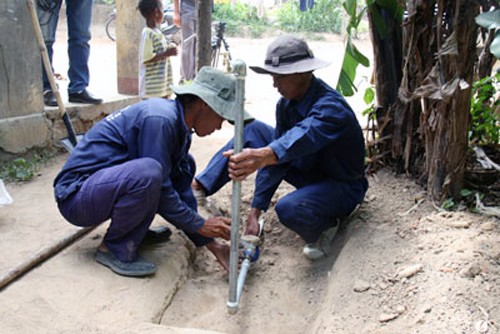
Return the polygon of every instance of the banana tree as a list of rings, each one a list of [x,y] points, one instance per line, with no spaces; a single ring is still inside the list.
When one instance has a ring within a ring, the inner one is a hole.
[[[468,145],[467,138],[470,104],[476,53],[477,27],[474,20],[479,13],[479,2],[475,0],[406,0],[366,0],[364,9],[356,15],[357,0],[346,0],[343,5],[350,17],[348,32],[358,23],[364,10],[368,15],[374,54],[375,81],[377,101],[377,120],[379,137],[376,143],[380,159],[397,167],[399,171],[411,174],[426,184],[430,197],[440,201],[449,196],[458,196],[462,186]],[[347,96],[355,90],[352,84],[357,66],[365,62],[348,36],[342,71],[337,88]]]

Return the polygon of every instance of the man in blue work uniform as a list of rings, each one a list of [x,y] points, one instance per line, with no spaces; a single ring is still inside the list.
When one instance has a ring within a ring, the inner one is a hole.
[[[61,213],[71,223],[78,226],[95,226],[111,218],[110,225],[96,254],[96,261],[108,267],[118,274],[129,276],[143,276],[153,274],[156,270],[156,265],[139,256],[138,249],[142,242],[161,239],[162,232],[148,230],[157,213],[178,228],[184,231],[196,246],[206,246],[227,271],[229,259],[229,247],[212,238],[218,237],[228,240],[230,236],[230,219],[221,217],[205,219],[197,213],[197,204],[190,186],[195,174],[195,162],[188,153],[191,143],[192,132],[205,137],[220,127],[224,120],[234,120],[235,100],[235,78],[211,67],[203,67],[191,85],[172,87],[177,96],[175,100],[156,98],[146,100],[113,113],[94,126],[77,145],[54,181],[55,195]],[[163,232],[164,240],[171,234]],[[251,117],[245,113],[245,120]]]
[[[300,235],[306,243],[303,252],[307,258],[316,259],[325,255],[322,238],[332,239],[341,218],[346,217],[363,201],[368,185],[364,169],[365,146],[362,131],[354,113],[343,97],[324,82],[313,75],[314,70],[328,65],[329,63],[315,57],[305,41],[294,36],[286,35],[277,38],[268,46],[264,66],[250,66],[256,73],[272,75],[274,86],[281,95],[276,108],[276,130],[256,120],[246,125],[244,135],[244,149],[239,154],[233,154],[231,141],[209,162],[206,169],[196,177],[192,185],[194,190],[210,195],[217,191],[228,179],[242,180],[258,169],[256,184],[245,233],[257,235],[259,231],[258,220],[261,212],[268,209],[273,195],[283,179],[294,186],[296,190],[279,199],[275,207],[280,222]]]

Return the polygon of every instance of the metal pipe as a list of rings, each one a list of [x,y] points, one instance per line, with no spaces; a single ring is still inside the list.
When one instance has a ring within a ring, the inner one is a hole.
[[[261,245],[262,241],[260,237],[263,232],[264,221],[261,217],[258,222],[259,226],[259,232],[258,236],[249,235],[245,235],[241,237],[240,244],[244,248],[243,253],[244,259],[242,263],[238,278],[237,289],[237,303],[239,304],[240,300],[247,274],[249,270],[251,262],[254,262],[258,260],[260,254],[259,246]]]
[[[230,314],[235,314],[238,309],[237,286],[239,238],[239,234],[241,214],[240,210],[241,194],[241,181],[233,181],[232,188],[231,223],[230,263],[229,264],[229,297],[227,303],[228,310]],[[237,60],[232,63],[233,73],[236,78],[236,94],[235,98],[236,102],[235,119],[234,154],[241,152],[243,144],[244,107],[246,65],[242,60]]]

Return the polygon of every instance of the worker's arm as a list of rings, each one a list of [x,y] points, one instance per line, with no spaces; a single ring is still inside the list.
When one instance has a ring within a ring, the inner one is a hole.
[[[271,165],[274,165],[278,163],[278,158],[272,149],[269,146],[255,149],[246,148],[237,154],[233,154],[233,150],[229,150],[223,153],[224,156],[229,158],[228,166],[230,178],[237,181],[243,180],[258,169]]]
[[[217,237],[222,238],[226,240],[230,240],[230,233],[231,229],[230,227],[231,223],[231,219],[226,217],[213,217],[205,220],[205,223],[198,229],[198,233],[204,237],[213,238]]]

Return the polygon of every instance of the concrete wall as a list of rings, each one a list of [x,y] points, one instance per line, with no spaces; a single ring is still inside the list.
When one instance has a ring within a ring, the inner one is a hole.
[[[137,9],[137,0],[116,0],[117,19],[116,23],[117,47],[117,68],[118,92],[122,94],[138,94],[138,59],[141,36],[141,32],[146,22]]]
[[[19,153],[24,151],[29,147],[39,145],[47,145],[49,138],[49,123],[43,115],[42,85],[40,76],[41,70],[40,52],[35,41],[35,36],[31,19],[26,1],[12,0],[1,0],[0,5],[0,133],[0,148],[8,152]]]

